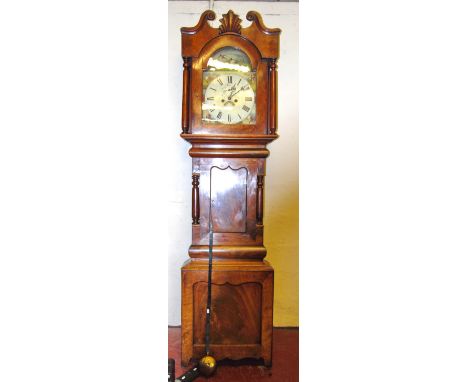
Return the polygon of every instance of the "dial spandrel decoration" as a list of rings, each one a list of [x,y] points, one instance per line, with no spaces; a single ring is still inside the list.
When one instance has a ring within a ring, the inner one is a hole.
[[[252,70],[250,62],[247,56],[240,50],[230,47],[219,49],[208,61],[207,68],[203,73],[203,88],[202,119],[204,123],[210,124],[255,124],[256,118],[256,73]]]

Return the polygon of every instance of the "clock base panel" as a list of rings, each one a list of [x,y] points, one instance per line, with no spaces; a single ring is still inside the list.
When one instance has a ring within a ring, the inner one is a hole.
[[[237,260],[213,259],[212,286],[212,303],[210,352],[218,361],[224,359],[238,360],[246,358],[262,359],[266,366],[271,366],[273,313],[273,286],[274,270],[268,262],[259,260]],[[205,335],[208,261],[204,259],[189,259],[182,268],[182,365],[187,366],[191,360],[197,360],[205,354]]]

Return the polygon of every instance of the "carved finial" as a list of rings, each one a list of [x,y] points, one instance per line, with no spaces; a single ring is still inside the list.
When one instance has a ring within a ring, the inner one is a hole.
[[[221,24],[219,27],[220,34],[231,32],[239,34],[241,33],[241,23],[242,21],[237,14],[236,14],[231,10],[229,10],[227,14],[223,14],[223,18],[219,20]]]

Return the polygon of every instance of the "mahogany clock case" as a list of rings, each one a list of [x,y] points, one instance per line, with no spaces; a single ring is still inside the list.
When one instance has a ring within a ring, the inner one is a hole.
[[[267,366],[272,364],[273,288],[274,270],[265,259],[267,251],[263,244],[263,229],[264,179],[266,172],[267,144],[277,138],[277,78],[276,63],[279,53],[279,29],[266,28],[258,12],[251,11],[245,16],[252,24],[244,29],[241,25],[242,21],[232,10],[221,16],[219,28],[212,27],[209,22],[216,19],[214,12],[205,10],[196,26],[181,28],[183,68],[182,123],[181,137],[191,143],[189,154],[192,159],[192,243],[188,251],[189,258],[182,268],[182,364],[187,365],[191,360],[201,357],[205,350],[205,331],[210,221],[213,231],[212,306],[210,348],[214,357],[219,360],[226,358],[232,359],[253,358],[262,359]],[[204,120],[202,110],[204,99],[203,77],[213,56],[224,48],[235,49],[246,56],[254,75],[255,82],[237,89],[235,84],[223,84],[227,77],[219,77],[219,81],[224,87],[216,93],[214,87],[211,99],[218,99],[210,108],[221,110],[213,113],[213,122]],[[220,118],[221,113],[236,110],[237,98],[232,95],[248,91],[249,102],[254,96],[255,114],[243,119]]]

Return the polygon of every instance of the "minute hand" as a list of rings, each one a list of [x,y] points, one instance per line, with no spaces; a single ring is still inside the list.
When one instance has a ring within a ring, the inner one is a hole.
[[[241,87],[239,90],[238,90],[232,93],[229,97],[230,100],[234,95],[235,95],[241,91],[243,90],[247,90],[243,88],[246,86]]]

